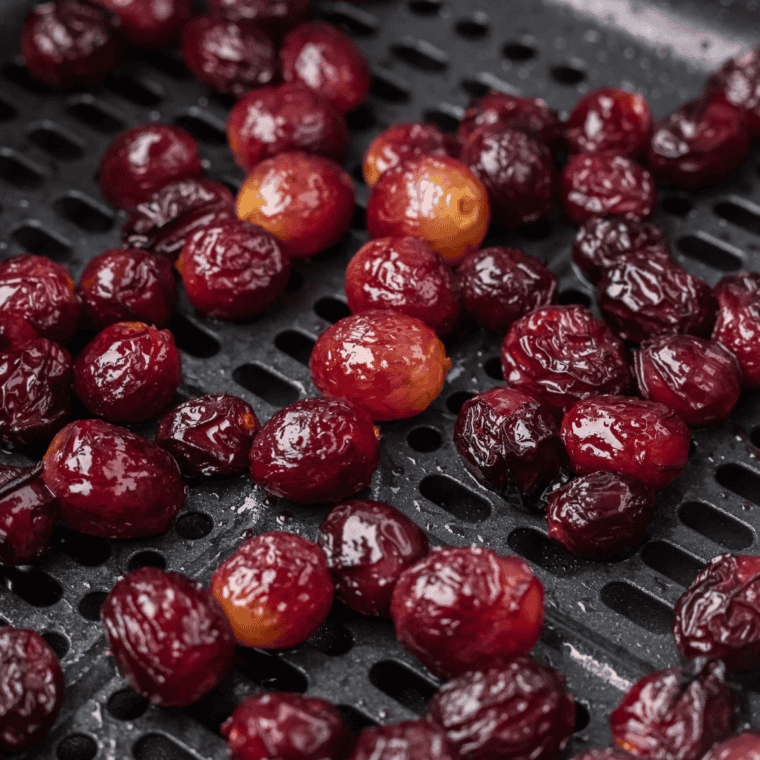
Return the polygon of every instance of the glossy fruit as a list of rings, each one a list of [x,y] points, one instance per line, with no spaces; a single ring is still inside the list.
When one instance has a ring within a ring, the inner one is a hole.
[[[620,263],[635,261],[642,259],[652,259],[664,264],[672,261],[670,246],[665,235],[661,229],[648,222],[616,217],[594,217],[583,224],[580,228],[573,244],[572,260],[592,284],[597,284],[606,270]]]
[[[631,158],[636,158],[646,149],[653,127],[653,118],[648,103],[642,95],[611,87],[603,87],[590,92],[578,101],[572,111],[565,125],[565,138],[570,153],[587,153],[608,151]]]
[[[422,122],[413,122],[391,125],[378,135],[369,146],[363,160],[363,176],[370,187],[375,185],[382,174],[388,169],[410,158],[423,155],[444,156],[457,156],[459,152],[459,144],[456,139],[433,124]]]
[[[412,720],[381,726],[374,726],[361,730],[350,760],[457,760],[458,754],[442,729],[433,723],[425,720]]]
[[[348,755],[354,742],[354,737],[338,711],[333,705],[323,699],[284,692],[275,692],[256,696],[250,696],[240,702],[221,728],[222,735],[226,738],[231,760],[342,760]]]
[[[304,642],[320,627],[331,607],[334,590],[324,553],[317,545],[294,534],[278,531],[261,534],[245,542],[217,568],[211,583],[211,589],[229,619],[238,642],[246,646],[268,649],[290,648]]]
[[[760,759],[760,733],[754,730],[750,730],[728,739],[716,745],[704,756],[703,760],[756,760]]]
[[[753,272],[745,272],[724,276],[713,289],[719,305],[717,320],[711,337],[730,350],[736,357],[741,367],[743,387],[752,390],[760,389],[760,274]]]
[[[185,179],[198,177],[203,173],[196,142],[188,132],[172,124],[153,122],[131,128],[117,135],[108,146],[101,159],[98,176],[101,191],[106,201],[119,208],[131,211],[166,185]]]
[[[190,303],[200,312],[219,319],[230,320],[250,318],[264,313],[286,289],[291,267],[290,258],[274,235],[259,226],[231,217],[221,219],[197,230],[187,238],[176,264]]]
[[[440,336],[448,334],[457,324],[462,304],[455,276],[440,255],[424,241],[413,237],[400,238],[382,238],[366,243],[351,259],[346,269],[345,286],[348,305],[353,314],[379,309],[415,317],[423,321]]]
[[[562,125],[556,111],[549,109],[546,103],[541,98],[522,97],[492,90],[488,94],[475,100],[467,110],[459,125],[458,134],[460,140],[465,141],[476,129],[483,128],[510,129],[524,132],[540,140],[553,150],[558,147],[562,137]]]
[[[685,333],[708,338],[715,322],[718,304],[709,285],[674,263],[657,261],[651,258],[621,262],[607,269],[597,286],[597,298],[603,318],[620,338],[638,343],[665,334]]]
[[[183,27],[193,15],[193,0],[93,0],[98,4],[110,9],[119,19],[121,28],[129,44],[142,48],[158,48],[170,46],[176,43]]]
[[[224,217],[235,218],[234,200],[231,192],[222,184],[203,178],[189,178],[166,185],[137,206],[122,228],[121,236],[124,247],[143,249],[166,257],[173,263],[178,256],[186,238],[196,230]]]
[[[301,152],[288,152],[279,154],[258,164],[248,176],[237,195],[237,213],[239,218],[262,227],[276,236],[293,258],[309,257],[326,249],[340,240],[349,227],[354,211],[355,196],[353,183],[349,175],[331,159]]]
[[[42,336],[66,346],[79,326],[80,306],[75,294],[74,282],[65,267],[45,257],[31,254],[22,254],[0,261],[0,318],[10,317],[23,318]]]
[[[103,603],[100,614],[106,633],[109,648],[121,674],[133,689],[154,704],[169,707],[181,707],[194,703],[218,685],[232,669],[235,654],[236,642],[228,621],[216,599],[202,584],[179,573],[152,567],[144,567],[130,572],[117,582]]]
[[[243,400],[225,393],[221,393],[188,400],[165,414],[160,420],[155,440],[157,444],[169,452],[177,462],[184,475],[191,477],[227,476],[244,473],[248,468],[251,443],[261,426],[251,406]]]
[[[23,448],[37,441],[48,440],[63,427],[70,415],[71,392],[74,376],[72,359],[69,353],[57,344],[44,338],[24,342],[21,347],[0,352],[0,443],[15,448]]]
[[[720,425],[727,420],[739,398],[742,381],[742,371],[734,355],[718,342],[706,340],[689,335],[668,335],[644,342],[634,356],[634,369],[640,394],[643,398],[665,404],[672,409],[690,426],[699,427]]]
[[[454,430],[454,444],[468,467],[480,481],[506,495],[516,486],[522,496],[533,500],[569,465],[553,410],[546,404],[538,402],[532,397],[515,388],[499,387],[476,395],[465,402],[458,415]]]
[[[534,310],[516,321],[502,342],[501,361],[505,380],[512,385],[525,385],[542,393],[550,405],[566,411],[579,399],[610,393],[626,393],[631,387],[631,374],[627,353],[621,341],[616,338],[602,321],[595,319],[589,310],[581,305],[549,306]]]
[[[285,35],[280,52],[283,78],[286,82],[299,81],[327,97],[337,109],[343,112],[353,110],[365,100],[370,88],[370,73],[368,63],[362,51],[351,38],[333,25],[318,21],[300,24]]]
[[[445,156],[422,156],[409,159],[385,171],[372,189],[366,213],[367,229],[372,237],[401,237],[410,235],[424,239],[451,265],[458,263],[470,249],[479,246],[487,231],[490,217],[486,187],[469,168],[455,159]]]
[[[664,405],[640,399],[620,396],[601,396],[580,401],[569,410],[562,421],[561,434],[570,458],[572,468],[578,475],[586,475],[601,470],[630,475],[655,491],[661,490],[681,474],[687,463],[690,444],[690,434],[684,422],[670,409]]]
[[[278,30],[293,26],[304,20],[308,15],[310,7],[310,0],[210,0],[209,5],[211,10],[219,10],[225,17],[235,20],[244,20],[253,21],[266,28],[274,28]]]
[[[0,729],[0,750],[16,754],[41,741],[54,723],[63,699],[64,679],[59,661],[52,649],[36,631],[5,626],[0,628]]]
[[[428,539],[420,527],[403,513],[388,504],[364,499],[351,499],[334,507],[320,527],[317,541],[324,551],[336,586],[336,599],[360,614],[378,617],[389,617],[392,592],[400,573],[429,552]]]
[[[533,649],[542,627],[544,589],[526,561],[516,556],[500,556],[490,549],[474,545],[467,547],[433,548],[429,554],[401,574],[393,591],[391,613],[399,642],[422,662],[433,674],[444,677],[458,675],[474,668],[486,667],[495,660],[518,657]]]
[[[520,657],[502,664],[492,663],[454,678],[442,686],[429,705],[427,718],[442,727],[464,760],[555,760],[568,742],[574,729],[576,713],[574,701],[566,691],[565,677],[555,669],[524,657]]]
[[[455,272],[460,287],[464,310],[477,324],[495,333],[505,334],[516,320],[534,309],[555,303],[557,299],[558,277],[540,260],[514,248],[504,247],[492,247],[469,253]]]
[[[0,566],[28,565],[49,548],[53,529],[59,516],[59,506],[52,493],[43,483],[41,477],[41,464],[30,468],[0,465]]]
[[[144,322],[165,328],[176,310],[177,290],[170,262],[167,258],[136,248],[132,249],[111,249],[91,260],[82,273],[77,291],[81,302],[85,318],[92,327],[99,330],[118,322],[135,321]]]
[[[413,416],[423,411],[440,394],[446,374],[451,365],[443,344],[431,329],[415,317],[383,311],[370,311],[341,319],[320,335],[312,351],[309,367],[314,385],[326,396],[348,399],[363,408],[377,421],[400,419]]]
[[[686,103],[657,125],[652,136],[647,157],[647,164],[657,180],[681,189],[696,189],[714,184],[728,177],[736,171],[748,155],[750,144],[749,132],[743,116],[737,109],[727,103],[703,98]]]
[[[68,89],[81,86],[95,86],[104,80],[121,62],[123,44],[121,34],[109,13],[91,3],[80,0],[59,0],[38,5],[25,16],[21,32],[21,49],[28,72],[31,78],[57,89]]]
[[[722,99],[741,111],[753,137],[757,139],[760,134],[760,49],[754,48],[745,51],[734,58],[727,60],[719,70],[712,74],[707,83],[704,94],[710,99]]]
[[[168,407],[182,379],[181,360],[172,335],[168,330],[160,330],[140,322],[120,322],[105,328],[81,352],[74,365],[74,392],[91,413],[113,422],[132,423],[144,421],[157,416]]]
[[[459,158],[481,181],[486,188],[489,198],[492,220],[502,228],[513,229],[534,222],[546,216],[554,204],[554,168],[549,150],[542,142],[519,130],[488,128],[474,131],[463,144]]]
[[[300,504],[319,504],[336,502],[354,495],[368,485],[380,459],[377,435],[367,412],[345,399],[311,398],[294,402],[278,412],[267,421],[255,438],[250,453],[251,476],[256,484],[267,493],[285,498]]]
[[[187,67],[200,82],[218,91],[231,96],[239,97],[253,88],[271,83],[278,74],[277,54],[272,40],[267,33],[251,24],[230,21],[215,15],[200,15],[192,19],[184,28],[182,36],[182,56]]]
[[[62,519],[73,529],[86,534],[115,539],[136,538],[161,534],[168,530],[184,502],[187,492],[177,465],[170,455],[157,445],[123,428],[98,420],[82,420],[68,425],[55,436],[44,457],[45,469],[42,478],[60,503]]]
[[[616,215],[627,219],[646,220],[652,215],[657,199],[657,191],[653,177],[648,171],[630,159],[611,153],[583,153],[572,156],[562,171],[560,182],[560,191],[564,215],[570,223],[581,224],[596,216]]]
[[[648,527],[656,512],[656,502],[652,492],[633,477],[615,472],[601,471],[575,478],[550,495],[547,513],[548,535],[570,552],[578,556],[599,559],[612,557],[631,550],[645,539]]]
[[[250,171],[264,160],[284,152],[300,151],[322,155],[339,162],[343,158],[348,144],[348,131],[345,118],[330,102],[326,97],[300,82],[294,82],[259,88],[243,95],[233,107],[227,119],[227,137],[236,161],[245,171]]]
[[[728,668],[735,671],[754,671],[760,663],[760,558],[753,556],[725,554],[713,559],[697,577],[676,603],[673,622],[673,632],[677,649],[683,657],[717,657],[723,660]]]
[[[3,351],[10,348],[18,348],[28,341],[40,339],[40,334],[25,318],[14,314],[7,314],[0,311],[0,350]]]
[[[642,760],[701,760],[705,752],[715,743],[729,736],[732,732],[734,721],[734,700],[732,691],[723,681],[724,666],[717,661],[708,661],[695,676],[686,675],[682,668],[670,668],[652,673],[639,680],[628,692],[609,718],[613,741]]]

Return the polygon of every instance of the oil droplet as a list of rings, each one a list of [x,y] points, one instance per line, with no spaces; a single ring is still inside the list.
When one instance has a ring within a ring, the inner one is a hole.
[[[255,533],[252,529],[247,529],[242,532],[241,537],[242,541],[246,541],[254,537]]]
[[[392,469],[393,474],[398,475],[403,475],[405,471],[403,467],[399,465],[395,465]]]
[[[263,501],[264,506],[274,506],[277,502],[277,501],[276,497],[270,496],[266,496]]]
[[[380,709],[382,710],[379,710],[378,714],[381,719],[386,719],[390,717],[391,716],[391,712],[389,710],[385,709]]]
[[[293,518],[293,514],[288,511],[283,511],[277,518],[277,522],[280,524],[286,524],[290,523]]]
[[[464,537],[466,532],[460,527],[452,523],[448,523],[443,527],[451,533]]]

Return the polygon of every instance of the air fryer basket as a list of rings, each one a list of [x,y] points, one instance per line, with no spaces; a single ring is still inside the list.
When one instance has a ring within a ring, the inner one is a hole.
[[[759,36],[758,0],[472,0],[368,0],[354,4],[317,2],[317,14],[351,32],[365,51],[373,69],[373,91],[366,105],[349,117],[353,137],[345,165],[357,181],[358,209],[344,242],[296,268],[287,293],[265,317],[243,324],[226,324],[200,318],[183,298],[172,326],[185,365],[180,397],[226,391],[249,400],[263,421],[291,401],[316,394],[306,364],[317,334],[348,313],[342,288],[346,262],[367,238],[363,210],[369,193],[361,178],[361,158],[370,140],[389,123],[425,119],[453,129],[469,99],[492,88],[541,96],[553,107],[566,112],[584,91],[614,83],[644,91],[657,116],[698,95],[710,70]],[[571,558],[547,539],[543,518],[523,511],[480,486],[466,471],[450,442],[456,413],[467,396],[501,382],[498,338],[476,330],[448,344],[453,365],[440,398],[418,418],[382,425],[381,463],[366,496],[393,504],[426,528],[434,544],[480,544],[528,558],[546,587],[546,625],[534,656],[565,672],[578,703],[578,726],[567,755],[610,742],[605,719],[630,684],[648,671],[677,663],[670,627],[673,603],[709,559],[728,550],[757,554],[760,523],[760,396],[746,393],[730,421],[716,432],[695,431],[688,470],[658,498],[659,513],[646,543],[625,561],[598,563]],[[218,563],[248,535],[283,528],[312,539],[328,508],[298,507],[256,491],[248,477],[195,484],[173,530],[149,540],[115,542],[59,531],[54,551],[33,567],[0,570],[0,619],[41,631],[62,659],[68,689],[60,716],[47,741],[27,756],[62,760],[226,758],[218,726],[242,697],[262,689],[289,689],[327,698],[339,705],[354,728],[420,716],[438,684],[395,642],[392,625],[336,609],[312,640],[296,650],[275,654],[242,650],[234,674],[201,703],[185,710],[152,708],[127,688],[109,658],[97,610],[118,577],[134,567],[157,564],[208,581]],[[124,127],[153,118],[176,122],[197,136],[209,176],[236,188],[243,177],[225,144],[224,123],[230,103],[193,81],[174,52],[135,53],[104,86],[86,92],[52,93],[29,80],[17,56],[19,26],[30,0],[4,0],[0,34],[5,55],[0,67],[0,256],[27,251],[46,255],[68,266],[76,279],[89,258],[117,245],[123,216],[103,202],[94,176],[105,145]],[[760,268],[760,178],[755,153],[730,183],[697,193],[663,192],[655,221],[667,231],[678,262],[713,285],[727,271]],[[592,291],[572,270],[569,254],[574,231],[553,214],[549,220],[486,242],[510,244],[542,258],[560,275],[562,301],[595,306]],[[749,687],[749,710],[760,705],[760,686]],[[1,454],[2,463],[30,464],[21,454]]]

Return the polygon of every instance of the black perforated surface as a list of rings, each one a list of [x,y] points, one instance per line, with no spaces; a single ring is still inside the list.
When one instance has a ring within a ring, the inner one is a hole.
[[[477,484],[458,459],[450,440],[456,413],[466,397],[500,382],[497,337],[474,331],[448,345],[453,365],[440,399],[414,420],[383,425],[382,458],[367,496],[393,504],[423,525],[435,543],[481,543],[529,558],[547,589],[547,626],[534,655],[564,671],[580,705],[578,729],[567,755],[610,741],[605,719],[630,683],[648,671],[677,661],[669,629],[673,603],[707,560],[727,550],[759,553],[760,467],[754,442],[760,444],[760,398],[745,395],[730,422],[717,432],[696,432],[688,470],[659,497],[659,514],[648,541],[635,555],[617,563],[593,563],[570,558],[546,539],[544,520],[516,509]],[[46,742],[27,756],[73,760],[114,757],[141,760],[226,757],[218,726],[241,697],[262,688],[289,688],[325,697],[343,706],[355,726],[405,719],[421,713],[437,685],[396,643],[391,625],[336,610],[319,633],[302,648],[277,655],[242,651],[235,674],[201,704],[185,711],[150,708],[115,675],[98,620],[98,606],[120,573],[147,564],[165,566],[208,581],[218,562],[235,549],[244,534],[282,528],[312,538],[327,509],[297,507],[259,493],[246,478],[195,485],[176,525],[167,535],[145,541],[112,542],[61,531],[54,552],[32,569],[0,570],[0,619],[41,630],[62,659],[68,687],[60,719]],[[471,96],[491,86],[540,96],[559,111],[568,110],[581,94],[600,85],[619,84],[643,90],[658,116],[699,93],[709,70],[760,33],[757,0],[656,3],[578,0],[369,0],[357,4],[320,2],[318,13],[354,33],[372,63],[375,85],[367,106],[351,116],[352,144],[345,164],[356,180],[360,208],[368,198],[359,167],[368,141],[391,122],[425,118],[453,128]],[[89,258],[118,244],[122,216],[102,201],[94,178],[101,153],[115,133],[147,118],[174,121],[196,134],[211,177],[236,187],[242,178],[225,145],[224,123],[229,104],[193,82],[172,54],[138,55],[104,86],[87,93],[50,93],[28,81],[15,56],[19,23],[29,1],[4,0],[0,31],[5,56],[0,72],[0,255],[41,252],[69,266],[76,279]],[[222,324],[198,317],[183,299],[172,327],[183,354],[183,397],[225,391],[247,398],[263,421],[292,400],[315,394],[306,365],[316,335],[346,313],[342,274],[350,257],[366,239],[361,207],[347,240],[294,272],[288,292],[266,317],[244,324]],[[712,284],[735,268],[760,269],[760,179],[756,153],[729,184],[696,194],[663,192],[655,222],[667,230],[679,263]],[[574,232],[555,217],[517,233],[487,241],[512,244],[544,259],[559,273],[564,302],[593,303],[592,292],[573,272],[568,255]],[[1,455],[0,462],[29,463],[22,455]]]

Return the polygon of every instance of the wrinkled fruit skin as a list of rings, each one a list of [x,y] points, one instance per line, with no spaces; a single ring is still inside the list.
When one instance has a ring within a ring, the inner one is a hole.
[[[318,542],[325,553],[336,587],[336,599],[357,613],[377,617],[390,618],[391,595],[400,573],[426,555],[429,549],[427,537],[420,527],[397,509],[384,503],[361,499],[351,499],[333,508],[319,529]]]
[[[449,134],[444,132],[434,124],[423,122],[413,122],[391,125],[375,138],[368,148],[363,161],[363,174],[367,183],[371,187],[375,185],[382,174],[388,169],[410,158],[422,155],[447,156],[457,157],[460,148],[458,141]]]
[[[358,107],[365,100],[370,88],[370,70],[363,52],[349,36],[332,25],[318,21],[303,23],[292,30],[284,37],[280,53],[283,79],[287,82],[300,81],[328,98],[339,111],[346,112]]]
[[[718,426],[727,420],[739,398],[742,381],[742,372],[738,362],[732,353],[716,341],[709,341],[689,335],[667,335],[645,342],[634,355],[634,369],[640,394],[643,398],[664,404],[672,409],[691,427]]]
[[[18,753],[43,739],[53,724],[62,703],[64,688],[64,678],[58,658],[41,636],[36,631],[5,626],[0,628],[0,737],[0,748],[3,752]]]
[[[156,417],[168,407],[182,379],[181,360],[172,335],[168,330],[159,330],[140,322],[121,322],[105,328],[81,352],[74,365],[74,392],[91,413],[116,423],[136,423]]]
[[[501,362],[505,380],[512,385],[524,385],[539,391],[552,406],[566,411],[579,399],[605,394],[627,393],[631,385],[631,374],[627,353],[621,341],[617,339],[603,322],[593,317],[589,310],[581,306],[549,306],[534,310],[515,322],[501,345]]]
[[[650,108],[643,96],[611,87],[604,87],[593,91],[581,98],[573,109],[565,126],[565,137],[569,153],[586,153],[610,151],[616,154],[635,159],[646,149],[653,126],[653,119]]]
[[[197,80],[218,91],[230,96],[239,97],[253,88],[271,83],[276,78],[278,67],[277,54],[272,40],[265,32],[253,25],[236,23],[219,17],[206,15],[193,18],[184,28],[182,36],[182,53],[185,64]]]
[[[454,431],[454,444],[468,467],[479,480],[505,494],[515,486],[523,496],[532,499],[540,494],[569,465],[553,410],[547,405],[536,401],[534,397],[514,388],[498,387],[477,395],[465,402],[458,415]]]
[[[410,158],[385,171],[372,189],[366,212],[367,229],[372,238],[414,236],[424,239],[451,265],[457,264],[471,248],[477,248],[485,237],[490,219],[488,195],[486,188],[477,176],[463,163],[447,156],[426,156]]]
[[[104,152],[99,168],[98,179],[101,191],[106,201],[119,208],[132,211],[167,184],[200,176],[202,171],[197,144],[189,133],[175,125],[156,122],[131,128],[116,136]]]
[[[742,114],[734,107],[718,100],[699,99],[691,101],[681,106],[655,128],[648,151],[647,164],[658,181],[668,183],[674,187],[687,190],[709,186],[727,178],[736,171],[746,158],[750,147],[749,133]]]
[[[424,558],[401,574],[393,591],[391,613],[399,642],[437,676],[455,676],[473,668],[484,667],[496,660],[522,656],[532,649],[538,639],[543,621],[543,587],[526,562],[517,556],[500,556],[490,549],[473,545],[469,547],[435,548]]]
[[[736,357],[741,367],[743,387],[752,390],[760,389],[760,273],[747,272],[724,276],[713,289],[719,305],[717,319],[711,337],[730,350]]]
[[[652,259],[664,264],[673,262],[670,246],[662,230],[648,222],[616,217],[594,217],[586,222],[580,227],[573,245],[572,258],[575,264],[592,284],[597,284],[607,270],[620,263],[648,259]]]
[[[742,112],[753,137],[757,139],[760,135],[760,51],[756,48],[745,51],[738,56],[725,62],[721,68],[710,77],[704,90],[709,99],[723,99]]]
[[[506,229],[513,229],[537,221],[547,215],[554,203],[554,170],[550,152],[544,144],[523,132],[507,129],[497,131],[492,127],[474,131],[463,144],[459,158],[481,181],[487,189],[493,222]]]
[[[342,160],[348,145],[348,130],[344,116],[330,102],[326,97],[300,82],[294,82],[259,88],[244,95],[233,107],[227,119],[227,132],[229,144],[237,163],[246,171],[250,171],[264,160],[283,152],[301,151],[325,156],[335,161]]]
[[[184,503],[188,488],[182,482],[179,468],[171,456],[157,445],[123,428],[98,420],[82,420],[68,425],[55,436],[44,457],[45,468],[43,480],[61,505],[61,518],[73,529],[86,534],[115,539],[130,538],[158,535],[167,531]]]
[[[593,217],[615,215],[628,219],[645,220],[651,217],[657,200],[657,189],[652,175],[645,169],[630,159],[610,153],[583,153],[572,156],[562,171],[560,182],[560,191],[564,215],[569,222],[580,225]]]
[[[262,228],[236,218],[223,218],[195,231],[186,240],[176,264],[190,303],[200,312],[219,319],[228,320],[246,319],[263,314],[286,289],[291,268],[291,261],[282,244],[274,235]]]
[[[210,0],[209,4],[211,11],[218,10],[225,17],[238,21],[253,21],[265,28],[280,31],[286,28],[294,26],[304,20],[308,16],[310,7],[310,0]]]
[[[464,760],[555,760],[568,742],[574,729],[576,713],[574,701],[566,691],[565,677],[553,668],[523,657],[519,657],[511,661],[468,672],[446,683],[433,698],[428,709],[428,719],[442,727]]]
[[[320,335],[312,351],[309,367],[314,385],[326,396],[348,399],[364,409],[378,422],[410,417],[422,412],[440,393],[451,363],[445,352],[445,346],[429,327],[415,317],[384,311],[370,311],[341,319]]]
[[[656,491],[661,490],[681,474],[687,463],[690,445],[690,434],[683,420],[666,406],[642,399],[619,396],[603,396],[580,401],[568,411],[562,422],[561,434],[568,453],[573,471],[580,475],[587,475],[599,470],[614,471],[632,476],[648,487]]]
[[[279,649],[293,647],[307,640],[320,626],[329,612],[333,598],[334,589],[324,553],[317,545],[296,535],[284,532],[268,532],[255,537],[243,543],[234,554],[219,566],[211,581],[211,591],[220,603],[231,624],[238,642],[246,646],[268,649]]]
[[[715,322],[717,311],[717,302],[709,285],[675,264],[643,259],[618,263],[607,270],[597,286],[597,298],[602,316],[619,338],[639,343],[662,334],[686,333],[704,337],[709,336]]]
[[[505,334],[516,320],[534,309],[557,303],[558,277],[541,261],[517,249],[505,247],[490,247],[469,253],[455,271],[462,296],[464,310],[479,326],[498,334]]]
[[[715,743],[729,736],[732,732],[734,720],[734,702],[732,692],[723,680],[724,666],[716,661],[709,661],[694,679],[684,674],[682,668],[671,668],[653,673],[639,680],[627,693],[609,719],[613,740],[623,749],[644,760],[701,760],[705,752]]]
[[[0,310],[0,350],[4,351],[10,348],[18,348],[28,341],[40,339],[40,334],[26,319],[20,316],[4,313]]]
[[[0,470],[0,490],[11,489],[11,482],[15,480],[18,485],[8,493],[0,496],[0,565],[9,566],[29,564],[49,548],[53,529],[59,516],[59,506],[52,493],[44,484],[39,476],[34,474],[34,468],[27,468],[1,465]]]
[[[203,178],[190,178],[166,185],[137,206],[122,228],[121,236],[124,247],[142,249],[167,258],[173,263],[177,258],[186,239],[196,230],[218,220],[222,217],[235,218],[234,199],[231,192],[222,184]]]
[[[348,229],[354,212],[355,192],[351,178],[338,164],[326,157],[297,152],[279,154],[258,164],[245,180],[237,196],[237,214],[239,218],[268,230],[283,243],[286,250],[293,258],[304,258],[323,251],[339,241]]]
[[[112,249],[92,259],[85,268],[80,279],[78,290],[85,318],[92,327],[99,330],[118,322],[135,321],[144,322],[165,328],[176,309],[177,291],[170,260],[136,248],[132,249]]]
[[[547,513],[548,534],[572,554],[583,557],[598,559],[608,558],[627,552],[644,540],[648,526],[656,512],[656,504],[653,493],[633,477],[614,472],[600,471],[573,479],[566,485],[551,494]]]
[[[755,670],[760,664],[760,561],[757,557],[725,554],[712,560],[675,604],[673,631],[676,645],[680,654],[688,658],[705,656],[721,658],[729,669],[736,671]]]
[[[75,0],[64,0],[59,2],[49,2],[37,5],[25,18],[21,32],[21,48],[27,70],[31,78],[56,89],[68,89],[80,86],[96,86],[121,63],[123,45],[120,32],[116,27],[110,14],[92,4]]]
[[[313,398],[296,401],[278,412],[266,422],[255,438],[250,453],[251,475],[256,485],[269,494],[285,498],[300,504],[318,504],[336,502],[354,495],[368,485],[379,461],[379,446],[371,418],[364,410],[344,399]]]
[[[760,733],[753,731],[748,731],[725,740],[711,749],[704,757],[703,760],[760,760]]]
[[[458,754],[442,729],[434,724],[424,720],[412,720],[381,726],[374,726],[361,730],[354,749],[349,760],[457,760]]]
[[[552,150],[557,149],[562,141],[562,125],[556,111],[549,109],[545,101],[539,98],[522,97],[493,90],[487,94],[475,100],[467,110],[459,125],[458,136],[463,143],[473,132],[481,128],[507,129],[521,131],[543,142]]]
[[[0,317],[11,317],[24,318],[41,336],[66,346],[79,326],[80,306],[75,294],[74,282],[65,268],[45,257],[31,254],[21,254],[0,262]]]
[[[159,48],[173,45],[177,40],[183,27],[193,15],[193,0],[95,0],[98,4],[106,7],[119,17],[121,28],[129,44],[143,48]]]
[[[70,400],[74,374],[71,355],[57,344],[44,338],[23,343],[21,347],[0,352],[0,444],[16,448],[23,448],[39,440],[48,440],[63,427],[70,415]]]
[[[130,572],[115,585],[102,605],[100,615],[105,628],[109,647],[121,674],[137,692],[156,705],[180,707],[192,704],[217,686],[232,669],[236,644],[230,625],[218,603],[209,591],[198,582],[178,573],[151,567],[145,567]]]
[[[354,741],[353,735],[336,708],[323,699],[284,692],[276,692],[245,698],[236,708],[221,728],[222,735],[226,738],[231,760],[325,760],[342,760],[347,756]]]
[[[247,402],[225,393],[221,393],[188,400],[168,412],[161,418],[156,436],[156,443],[171,454],[177,462],[183,474],[189,477],[229,476],[243,473],[248,469],[250,448],[254,437],[261,427],[253,409]]]
[[[439,254],[424,241],[413,237],[400,238],[382,238],[366,243],[351,259],[346,269],[345,286],[348,305],[354,314],[379,309],[386,310],[418,318],[434,330],[439,337],[450,333],[457,324],[460,315],[461,301],[455,276]]]

